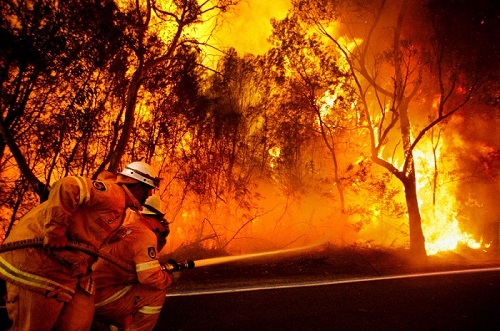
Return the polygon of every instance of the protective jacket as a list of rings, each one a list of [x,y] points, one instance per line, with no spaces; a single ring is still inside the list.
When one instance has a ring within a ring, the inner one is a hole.
[[[140,324],[135,322],[140,319],[143,330],[153,329],[160,312],[165,295],[165,290],[172,282],[171,275],[161,270],[159,259],[160,244],[164,239],[160,234],[163,230],[159,222],[152,218],[131,211],[123,226],[103,249],[117,259],[136,269],[134,274],[128,273],[107,261],[100,259],[94,266],[93,274],[96,285],[96,318],[106,320],[110,323],[116,322],[123,323],[128,318],[127,324]]]
[[[78,176],[70,176],[57,181],[50,190],[48,200],[34,208],[23,217],[13,229],[5,243],[31,238],[50,237],[55,238],[65,236],[71,241],[76,241],[87,244],[97,249],[122,225],[124,211],[126,207],[141,208],[139,202],[125,186],[116,183],[116,179],[94,180]],[[82,252],[63,248],[48,250],[41,248],[27,248],[0,253],[0,276],[6,280],[17,285],[66,302],[70,301],[78,285],[88,292],[93,293],[95,289],[91,278],[87,277],[95,258]]]

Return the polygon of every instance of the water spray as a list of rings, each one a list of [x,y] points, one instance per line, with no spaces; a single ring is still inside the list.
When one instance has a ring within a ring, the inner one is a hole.
[[[190,269],[194,267],[201,267],[214,265],[244,260],[248,259],[264,257],[269,256],[275,256],[281,254],[292,253],[300,251],[311,250],[309,249],[317,247],[323,244],[322,243],[303,247],[288,249],[275,250],[266,252],[248,254],[236,256],[219,257],[213,258],[203,259],[191,261],[193,265]]]

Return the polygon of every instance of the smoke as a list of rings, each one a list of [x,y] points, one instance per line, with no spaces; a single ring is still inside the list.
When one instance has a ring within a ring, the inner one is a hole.
[[[453,139],[448,147],[450,155],[454,155],[459,160],[458,165],[459,193],[458,199],[461,203],[460,218],[470,231],[484,235],[485,242],[489,240],[492,234],[490,230],[498,233],[498,224],[500,224],[498,197],[500,193],[500,182],[498,178],[500,174],[500,161],[498,161],[500,153],[500,139],[498,134],[499,118],[491,113],[474,108],[469,112],[465,112],[463,116],[456,116],[450,123],[451,130]]]

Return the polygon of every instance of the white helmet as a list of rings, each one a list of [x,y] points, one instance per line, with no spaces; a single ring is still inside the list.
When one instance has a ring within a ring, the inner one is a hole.
[[[155,215],[161,217],[162,217],[166,214],[162,211],[162,203],[159,197],[155,195],[151,195],[146,201],[143,206],[143,209],[141,210],[141,214],[148,215]]]
[[[144,162],[140,161],[136,161],[129,164],[122,170],[120,174],[132,178],[148,185],[154,188],[158,188],[159,184],[159,179],[155,170],[148,164]]]

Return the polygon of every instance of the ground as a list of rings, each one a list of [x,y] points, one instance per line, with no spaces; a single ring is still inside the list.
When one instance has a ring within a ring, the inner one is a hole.
[[[400,249],[393,249],[355,246],[341,247],[326,244],[307,250],[303,250],[293,253],[268,255],[264,257],[246,259],[207,266],[196,266],[192,269],[174,272],[174,281],[167,293],[180,293],[192,291],[251,286],[259,285],[286,284],[297,282],[320,281],[330,281],[346,279],[369,277],[375,277],[416,273],[492,267],[500,267],[500,250],[486,252],[482,250],[476,250],[465,248],[458,251],[438,254],[418,263],[413,262],[407,251]],[[229,256],[223,252],[203,249],[191,246],[176,251],[171,254],[161,256],[161,262],[165,262],[171,258],[178,261],[189,259],[197,262],[216,257]],[[4,330],[7,320],[5,308],[0,308],[0,330]],[[4,292],[6,288],[0,288],[0,292]],[[5,305],[2,300],[0,306]]]
[[[269,255],[265,257],[253,258],[207,266],[196,266],[192,269],[174,272],[174,281],[167,293],[179,293],[193,291],[262,285],[283,284],[312,281],[330,281],[355,278],[372,277],[416,273],[492,267],[500,267],[500,250],[486,252],[482,250],[462,249],[456,252],[443,253],[433,256],[429,256],[424,262],[414,263],[406,251],[399,249],[392,249],[354,246],[341,247],[325,244],[314,248],[293,253]],[[221,251],[209,251],[196,247],[186,247],[171,254],[161,256],[161,261],[166,262],[169,257],[178,261],[189,259],[196,261],[203,261],[210,258],[228,256]],[[0,330],[4,329],[7,320],[5,308],[0,308]],[[0,302],[1,307],[5,302]],[[6,290],[2,288],[0,292]]]
[[[215,288],[277,284],[296,282],[332,280],[393,275],[490,267],[500,267],[500,254],[496,252],[487,252],[480,250],[463,249],[459,252],[451,252],[430,256],[424,261],[417,263],[413,262],[408,252],[396,249],[370,248],[354,246],[339,247],[326,244],[314,249],[292,253],[253,258],[207,266],[196,267],[190,270],[183,270],[174,273],[174,282],[169,290],[173,293]],[[179,261],[185,259],[200,260],[213,257],[217,253],[191,249],[173,253],[168,257]],[[167,258],[162,255],[162,262]]]

